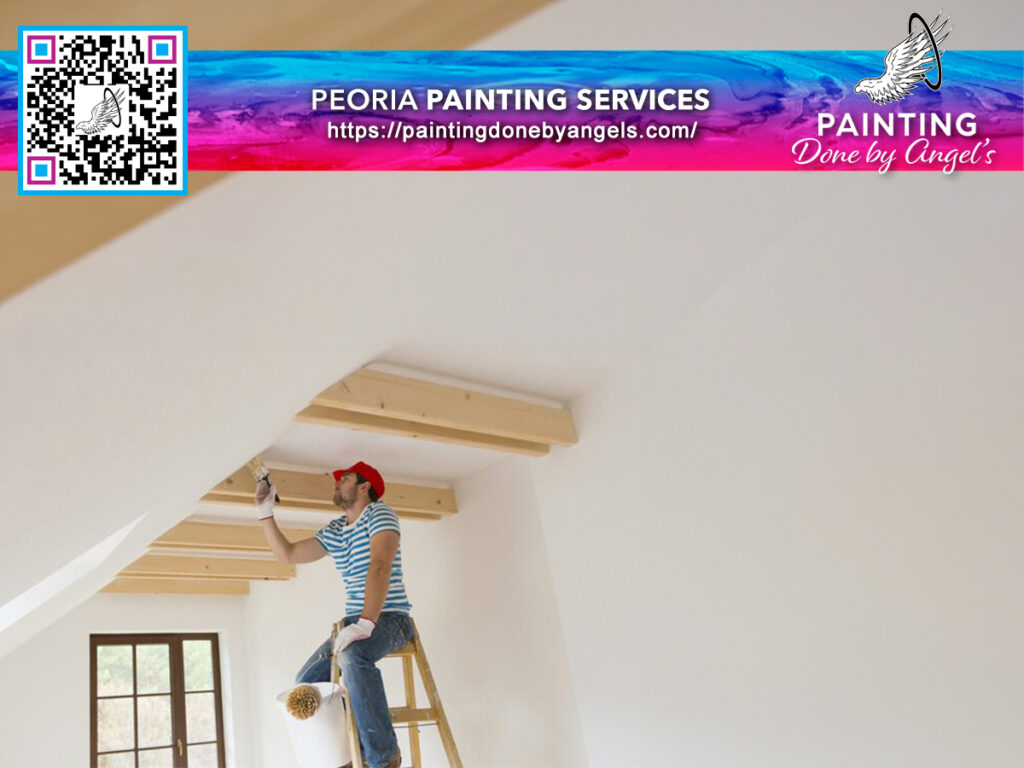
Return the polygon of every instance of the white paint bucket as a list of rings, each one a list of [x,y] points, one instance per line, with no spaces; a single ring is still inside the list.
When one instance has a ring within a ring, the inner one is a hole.
[[[300,768],[339,768],[351,762],[351,757],[342,696],[340,686],[327,682],[311,683],[321,694],[321,704],[312,716],[304,720],[297,719],[288,712],[286,706],[287,698],[292,689],[288,689],[277,696],[276,700],[286,726],[296,759]]]

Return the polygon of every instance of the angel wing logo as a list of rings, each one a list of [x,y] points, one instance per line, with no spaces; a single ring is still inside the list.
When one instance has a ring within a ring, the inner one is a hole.
[[[942,68],[941,57],[944,52],[939,47],[949,35],[952,26],[946,27],[950,19],[949,15],[938,25],[941,11],[929,25],[919,13],[910,14],[908,25],[908,36],[890,50],[884,58],[885,70],[881,77],[861,79],[854,89],[854,93],[863,93],[877,104],[884,104],[906,98],[922,81],[933,91],[938,91],[942,82]],[[915,21],[919,21],[923,28],[915,33]],[[928,79],[932,70],[937,71],[934,82]]]
[[[101,132],[110,126],[121,127],[121,107],[125,98],[123,90],[114,91],[109,88],[104,88],[103,99],[92,108],[90,119],[76,124],[75,129],[87,135],[93,135]]]

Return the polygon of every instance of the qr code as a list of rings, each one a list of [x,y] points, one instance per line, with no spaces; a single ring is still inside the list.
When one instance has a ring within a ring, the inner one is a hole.
[[[19,193],[24,194],[185,194],[187,190],[186,56],[184,27],[136,28],[60,28],[20,27],[21,64]]]

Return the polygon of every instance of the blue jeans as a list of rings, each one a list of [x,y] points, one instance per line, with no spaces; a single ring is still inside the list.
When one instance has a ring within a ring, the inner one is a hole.
[[[391,718],[381,674],[376,665],[377,661],[412,640],[413,628],[410,618],[403,614],[390,612],[380,614],[376,627],[368,639],[352,643],[342,653],[340,663],[342,682],[348,690],[352,704],[365,760],[369,768],[381,768],[396,756],[399,749]],[[296,683],[328,682],[331,678],[332,655],[329,637],[306,662],[296,676]],[[359,620],[359,615],[345,617],[343,621],[346,626]]]

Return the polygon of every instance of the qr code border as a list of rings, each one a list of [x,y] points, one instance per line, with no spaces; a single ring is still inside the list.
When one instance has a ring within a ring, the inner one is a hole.
[[[184,196],[188,193],[188,26],[167,25],[19,25],[18,34],[18,195],[143,195]],[[182,72],[182,135],[181,150],[182,188],[173,190],[158,190],[125,188],[105,190],[64,188],[51,190],[26,189],[23,176],[26,170],[23,166],[24,148],[24,108],[23,99],[24,89],[25,33],[54,31],[61,32],[116,31],[165,31],[180,32],[182,36],[180,56]]]

